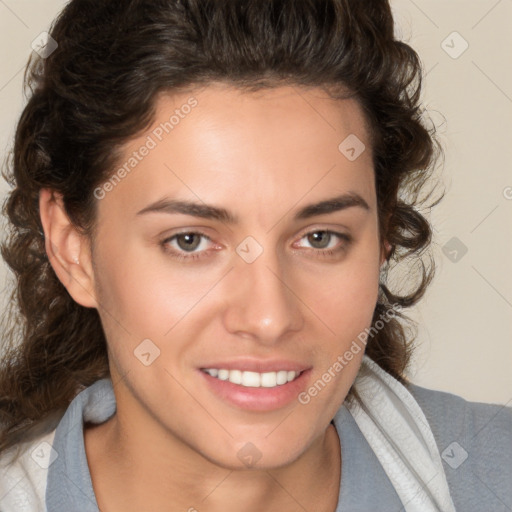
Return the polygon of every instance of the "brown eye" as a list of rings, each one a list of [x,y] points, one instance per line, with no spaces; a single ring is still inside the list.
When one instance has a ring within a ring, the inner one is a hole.
[[[316,257],[323,258],[335,258],[346,253],[352,243],[352,239],[351,235],[329,230],[319,229],[304,234],[300,239],[300,243],[295,246],[306,250],[306,254],[311,254]]]
[[[308,241],[314,248],[320,249],[324,249],[328,247],[331,240],[332,233],[325,231],[317,231],[307,235]]]
[[[201,235],[194,233],[183,233],[185,234],[176,235],[175,239],[177,244],[179,248],[185,251],[194,251],[200,245],[201,241]]]
[[[206,235],[200,232],[182,232],[167,238],[160,243],[165,252],[170,255],[175,257],[181,261],[190,260],[205,257],[209,254],[208,250],[212,243],[211,239]]]

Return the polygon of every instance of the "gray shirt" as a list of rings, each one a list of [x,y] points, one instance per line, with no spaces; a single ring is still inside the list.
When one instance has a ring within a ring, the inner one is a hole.
[[[439,449],[455,507],[459,512],[512,512],[512,409],[504,406],[468,402],[454,395],[409,385],[408,388],[418,402],[429,422]],[[115,413],[116,404],[111,381],[104,378],[78,394],[67,409],[56,430],[53,447],[59,455],[49,468],[46,492],[47,512],[99,512],[93,489],[84,446],[83,427],[84,421],[103,422]],[[338,504],[335,512],[398,512],[404,509],[384,470],[346,407],[342,405],[334,419],[342,450],[342,471]]]

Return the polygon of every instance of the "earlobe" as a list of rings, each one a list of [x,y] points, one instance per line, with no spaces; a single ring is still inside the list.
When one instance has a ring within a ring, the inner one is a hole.
[[[391,254],[393,250],[393,248],[387,239],[386,236],[388,233],[389,226],[392,215],[392,213],[388,213],[385,218],[386,220],[385,222],[384,233],[382,237],[381,253],[380,264],[381,267],[384,263],[384,262],[388,261]]]
[[[97,308],[94,283],[94,274],[92,269],[90,245],[88,239],[79,232],[67,216],[61,195],[49,189],[41,189],[39,196],[39,207],[41,220],[45,236],[45,248],[51,265],[62,284],[77,303],[85,307]]]
[[[384,262],[388,259],[391,252],[392,247],[386,239],[383,244],[384,246],[381,252],[381,256],[380,265],[384,264]]]

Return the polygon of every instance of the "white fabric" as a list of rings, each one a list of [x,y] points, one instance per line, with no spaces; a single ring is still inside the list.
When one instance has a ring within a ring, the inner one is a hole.
[[[9,449],[0,457],[0,512],[46,512],[45,499],[46,486],[49,466],[54,455],[50,450],[55,434],[55,429],[49,433],[29,442],[20,444]],[[18,457],[12,461],[18,447],[20,451]]]
[[[347,407],[393,485],[403,505],[406,512],[455,512],[441,458],[434,437],[424,413],[410,392],[399,382],[383,370],[365,354],[358,376],[354,383],[355,395],[353,400],[347,402]]]

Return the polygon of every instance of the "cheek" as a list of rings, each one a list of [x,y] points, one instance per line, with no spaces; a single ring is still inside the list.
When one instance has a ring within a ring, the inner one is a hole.
[[[345,261],[317,279],[305,278],[302,288],[305,297],[307,296],[310,304],[314,305],[314,310],[336,334],[344,339],[356,335],[371,323],[373,314],[378,298],[380,270],[376,246],[372,244],[365,244],[352,253]]]
[[[365,344],[360,337],[371,324],[376,303],[378,298],[379,272],[378,258],[372,256],[373,252],[368,247],[366,251],[362,250],[346,265],[342,265],[325,280],[322,287],[310,288],[310,300],[315,303],[314,311],[318,313],[318,323],[319,328],[317,340],[321,340],[316,349],[318,364],[310,385],[298,399],[304,412],[318,419],[318,428],[329,418],[333,416],[341,405],[356,377],[365,351]]]
[[[165,255],[159,256],[155,259],[154,254],[160,249],[154,248],[150,250],[130,247],[125,244],[123,254],[116,254],[115,247],[107,248],[98,257],[96,276],[98,297],[104,312],[105,322],[117,330],[124,330],[124,337],[128,331],[135,338],[162,338],[173,326],[190,313],[203,295],[208,291],[214,276],[203,276],[199,273],[182,272],[177,266],[166,262]],[[153,253],[153,258],[149,261],[147,253]]]

